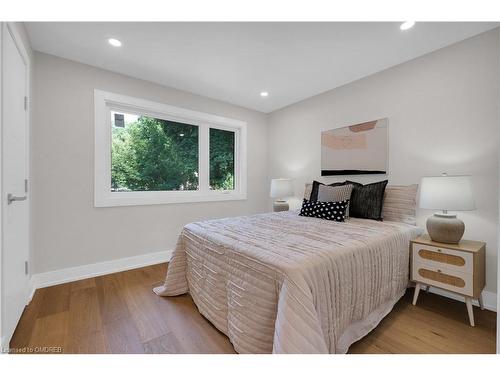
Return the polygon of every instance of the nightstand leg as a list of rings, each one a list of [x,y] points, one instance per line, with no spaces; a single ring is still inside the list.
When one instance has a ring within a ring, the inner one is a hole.
[[[478,300],[481,310],[484,310],[484,306],[482,296],[482,294],[480,294]]]
[[[417,305],[416,304],[418,297],[421,285],[419,284],[421,283],[416,283],[415,288],[413,300],[413,305]]]
[[[470,322],[470,324],[473,328],[475,326],[474,321],[473,310],[472,303],[472,299],[469,297],[465,297],[465,301],[467,308],[469,318]]]

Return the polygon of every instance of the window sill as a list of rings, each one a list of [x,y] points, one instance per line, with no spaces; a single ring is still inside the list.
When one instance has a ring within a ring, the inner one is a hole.
[[[94,205],[96,207],[136,206],[148,205],[167,204],[189,203],[210,202],[238,200],[247,200],[246,193],[234,192],[214,192],[202,193],[198,191],[175,191],[169,192],[161,191],[159,192],[111,192],[102,197],[96,195]]]

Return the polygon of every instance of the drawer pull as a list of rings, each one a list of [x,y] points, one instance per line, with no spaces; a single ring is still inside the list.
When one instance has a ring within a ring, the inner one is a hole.
[[[446,274],[441,272],[441,270],[434,271],[420,268],[418,271],[418,273],[421,277],[438,282],[445,284],[451,285],[460,288],[465,288],[465,282],[462,278],[455,276]]]
[[[455,266],[465,266],[465,259],[459,256],[450,254],[442,253],[441,249],[436,250],[439,252],[422,249],[418,251],[419,257],[424,259],[429,260],[436,262],[448,264]]]

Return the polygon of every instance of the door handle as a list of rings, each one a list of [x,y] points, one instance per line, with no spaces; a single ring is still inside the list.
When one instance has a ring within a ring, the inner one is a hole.
[[[25,201],[27,198],[27,196],[21,196],[23,197],[18,196],[15,196],[9,193],[7,197],[8,205],[9,205],[15,201]]]

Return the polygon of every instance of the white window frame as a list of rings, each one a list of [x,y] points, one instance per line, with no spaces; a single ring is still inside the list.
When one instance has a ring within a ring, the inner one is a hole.
[[[95,89],[94,94],[95,120],[95,156],[94,203],[95,207],[105,207],[139,205],[238,200],[243,200],[247,198],[247,135],[246,122],[172,106],[146,100],[99,90]],[[149,191],[111,192],[111,142],[112,138],[111,111],[121,111],[129,113],[142,114],[156,118],[199,126],[199,190],[193,191]],[[235,190],[221,190],[209,190],[209,128],[233,131],[235,135]]]

